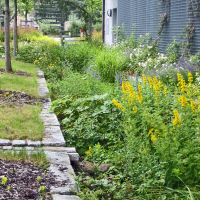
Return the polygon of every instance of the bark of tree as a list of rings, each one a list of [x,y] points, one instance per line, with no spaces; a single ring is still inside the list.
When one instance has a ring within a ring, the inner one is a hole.
[[[10,72],[12,71],[11,63],[10,48],[10,22],[9,17],[10,13],[9,8],[9,0],[5,0],[5,14],[4,21],[5,25],[4,23],[5,31],[5,71]]]
[[[28,11],[26,9],[25,14],[25,25],[27,28],[27,23]]]
[[[1,0],[0,1],[0,14],[1,16]],[[1,31],[1,21],[2,21],[0,16],[0,29]]]
[[[17,0],[15,0],[15,5],[13,6],[15,6],[14,21],[13,36],[13,57],[15,57],[17,53],[18,49],[18,45],[17,34]]]

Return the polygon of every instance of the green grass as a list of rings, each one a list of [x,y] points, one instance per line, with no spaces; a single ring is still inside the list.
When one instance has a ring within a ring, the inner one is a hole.
[[[0,107],[0,138],[5,139],[12,139],[10,140],[17,139],[23,139],[38,140],[42,140],[43,132],[43,124],[40,118],[39,119],[39,115],[41,112],[40,105],[30,106],[31,105],[22,106],[24,107],[18,106],[14,106],[14,105],[10,107],[6,106],[7,107]]]
[[[0,138],[5,139],[9,139],[13,140],[13,139],[36,140],[42,140],[43,132],[43,125],[42,120],[38,117],[41,112],[41,108],[40,104],[36,105],[17,106],[11,104],[5,105],[0,103]],[[27,72],[30,76],[19,76],[13,73],[0,73],[0,89],[3,90],[22,92],[26,93],[32,97],[39,98],[38,92],[37,73],[35,66],[33,64],[29,64],[17,61],[12,61],[13,72],[19,71],[23,71]],[[0,68],[5,68],[5,60],[0,59]]]
[[[16,61],[12,61],[12,64],[13,72],[18,71],[24,71],[32,75],[30,76],[18,76],[14,74],[8,73],[0,73],[0,89],[3,90],[7,90],[14,91],[23,92],[33,97],[39,98],[38,92],[37,75],[37,73],[34,65]],[[5,60],[0,59],[0,68],[5,68]]]
[[[28,152],[24,150],[18,151],[20,152],[14,151],[7,151],[9,150],[4,151],[0,150],[0,159],[7,161],[25,162],[31,163],[38,166],[44,168],[42,169],[47,169],[47,168],[49,165],[49,163],[44,152],[42,151],[38,151],[32,152],[28,154]]]

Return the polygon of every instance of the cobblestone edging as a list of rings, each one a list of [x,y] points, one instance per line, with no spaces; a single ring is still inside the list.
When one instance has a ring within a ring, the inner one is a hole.
[[[18,151],[25,150],[28,152],[34,152],[43,150],[47,157],[50,163],[49,171],[53,173],[57,181],[64,181],[67,183],[62,187],[51,187],[51,193],[54,200],[79,200],[80,198],[75,195],[77,191],[75,186],[76,184],[74,180],[74,171],[71,165],[71,161],[79,161],[79,155],[74,147],[65,147],[66,144],[60,128],[60,124],[59,123],[56,115],[51,111],[49,111],[51,104],[51,100],[49,97],[48,101],[42,105],[42,111],[40,116],[43,121],[44,125],[44,132],[42,141],[20,140],[12,140],[14,141],[4,139],[0,139],[0,150],[5,150]],[[46,85],[46,81],[44,77],[44,73],[40,70],[38,70],[38,74],[39,78],[38,81],[38,92],[40,97],[48,97],[49,92],[49,91]]]

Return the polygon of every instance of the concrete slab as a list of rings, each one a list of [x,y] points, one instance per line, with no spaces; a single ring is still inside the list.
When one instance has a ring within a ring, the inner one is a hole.
[[[81,199],[77,196],[73,195],[64,195],[54,194],[52,195],[53,199],[54,200],[79,200]]]
[[[6,139],[0,139],[0,146],[7,146],[11,145],[11,141]]]
[[[26,141],[24,140],[13,140],[12,142],[12,146],[25,146],[26,145]]]
[[[43,138],[42,143],[42,145],[47,146],[65,146],[65,140],[62,134],[61,130],[59,126],[45,126]]]
[[[28,140],[27,143],[27,145],[33,147],[37,147],[41,146],[41,141],[34,141]]]
[[[49,113],[51,114],[40,114],[40,116],[44,123],[44,126],[60,126],[59,122],[58,121],[57,116],[53,113]]]

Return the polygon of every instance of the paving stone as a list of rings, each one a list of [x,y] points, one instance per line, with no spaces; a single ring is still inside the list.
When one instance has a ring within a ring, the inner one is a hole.
[[[45,78],[39,78],[37,81],[40,87],[42,85],[45,86],[46,86],[46,82]]]
[[[75,161],[75,162],[79,161],[79,154],[77,153],[68,153],[70,160],[71,161]]]
[[[43,71],[42,71],[38,69],[37,68],[37,73],[40,78],[44,78],[44,74]]]
[[[52,195],[53,199],[54,200],[80,200],[80,197],[73,195],[64,195],[54,194]]]
[[[13,146],[25,146],[26,144],[25,140],[13,140],[12,143]]]
[[[47,97],[49,95],[49,91],[47,87],[45,86],[38,86],[38,93],[40,97]]]
[[[51,102],[45,102],[47,103],[43,103],[42,106],[42,112],[40,113],[45,114],[53,113],[53,111],[50,111],[51,106]]]
[[[44,124],[44,126],[60,126],[60,125],[58,121],[57,116],[53,113],[49,114],[40,114],[40,116],[43,120]]]
[[[74,186],[75,185],[66,185],[68,186],[61,187],[57,187],[57,188],[53,186],[50,188],[50,193],[53,194],[57,194],[68,195],[72,194],[70,195],[74,194],[78,193],[77,192]]]
[[[3,150],[12,150],[14,148],[11,146],[3,146]]]
[[[44,150],[51,151],[55,151],[59,152],[59,151],[63,152],[67,152],[68,154],[71,153],[76,153],[76,148],[74,147],[44,147]]]
[[[0,139],[0,146],[7,146],[11,145],[11,141],[6,139]]]
[[[45,126],[44,132],[43,136],[42,145],[47,146],[65,146],[66,143],[60,128],[59,126]]]
[[[28,146],[32,146],[33,147],[38,146],[36,147],[41,146],[41,141],[34,141],[28,140],[27,143]]]
[[[70,161],[69,157],[67,152],[59,152],[55,151],[51,152],[53,151],[48,151],[44,150],[45,153],[51,164],[67,165],[70,165],[71,164]]]
[[[33,147],[27,146],[29,147],[25,147],[25,150],[28,151],[34,151],[36,149]]]
[[[17,151],[21,151],[25,149],[22,147],[13,147],[13,150]]]

